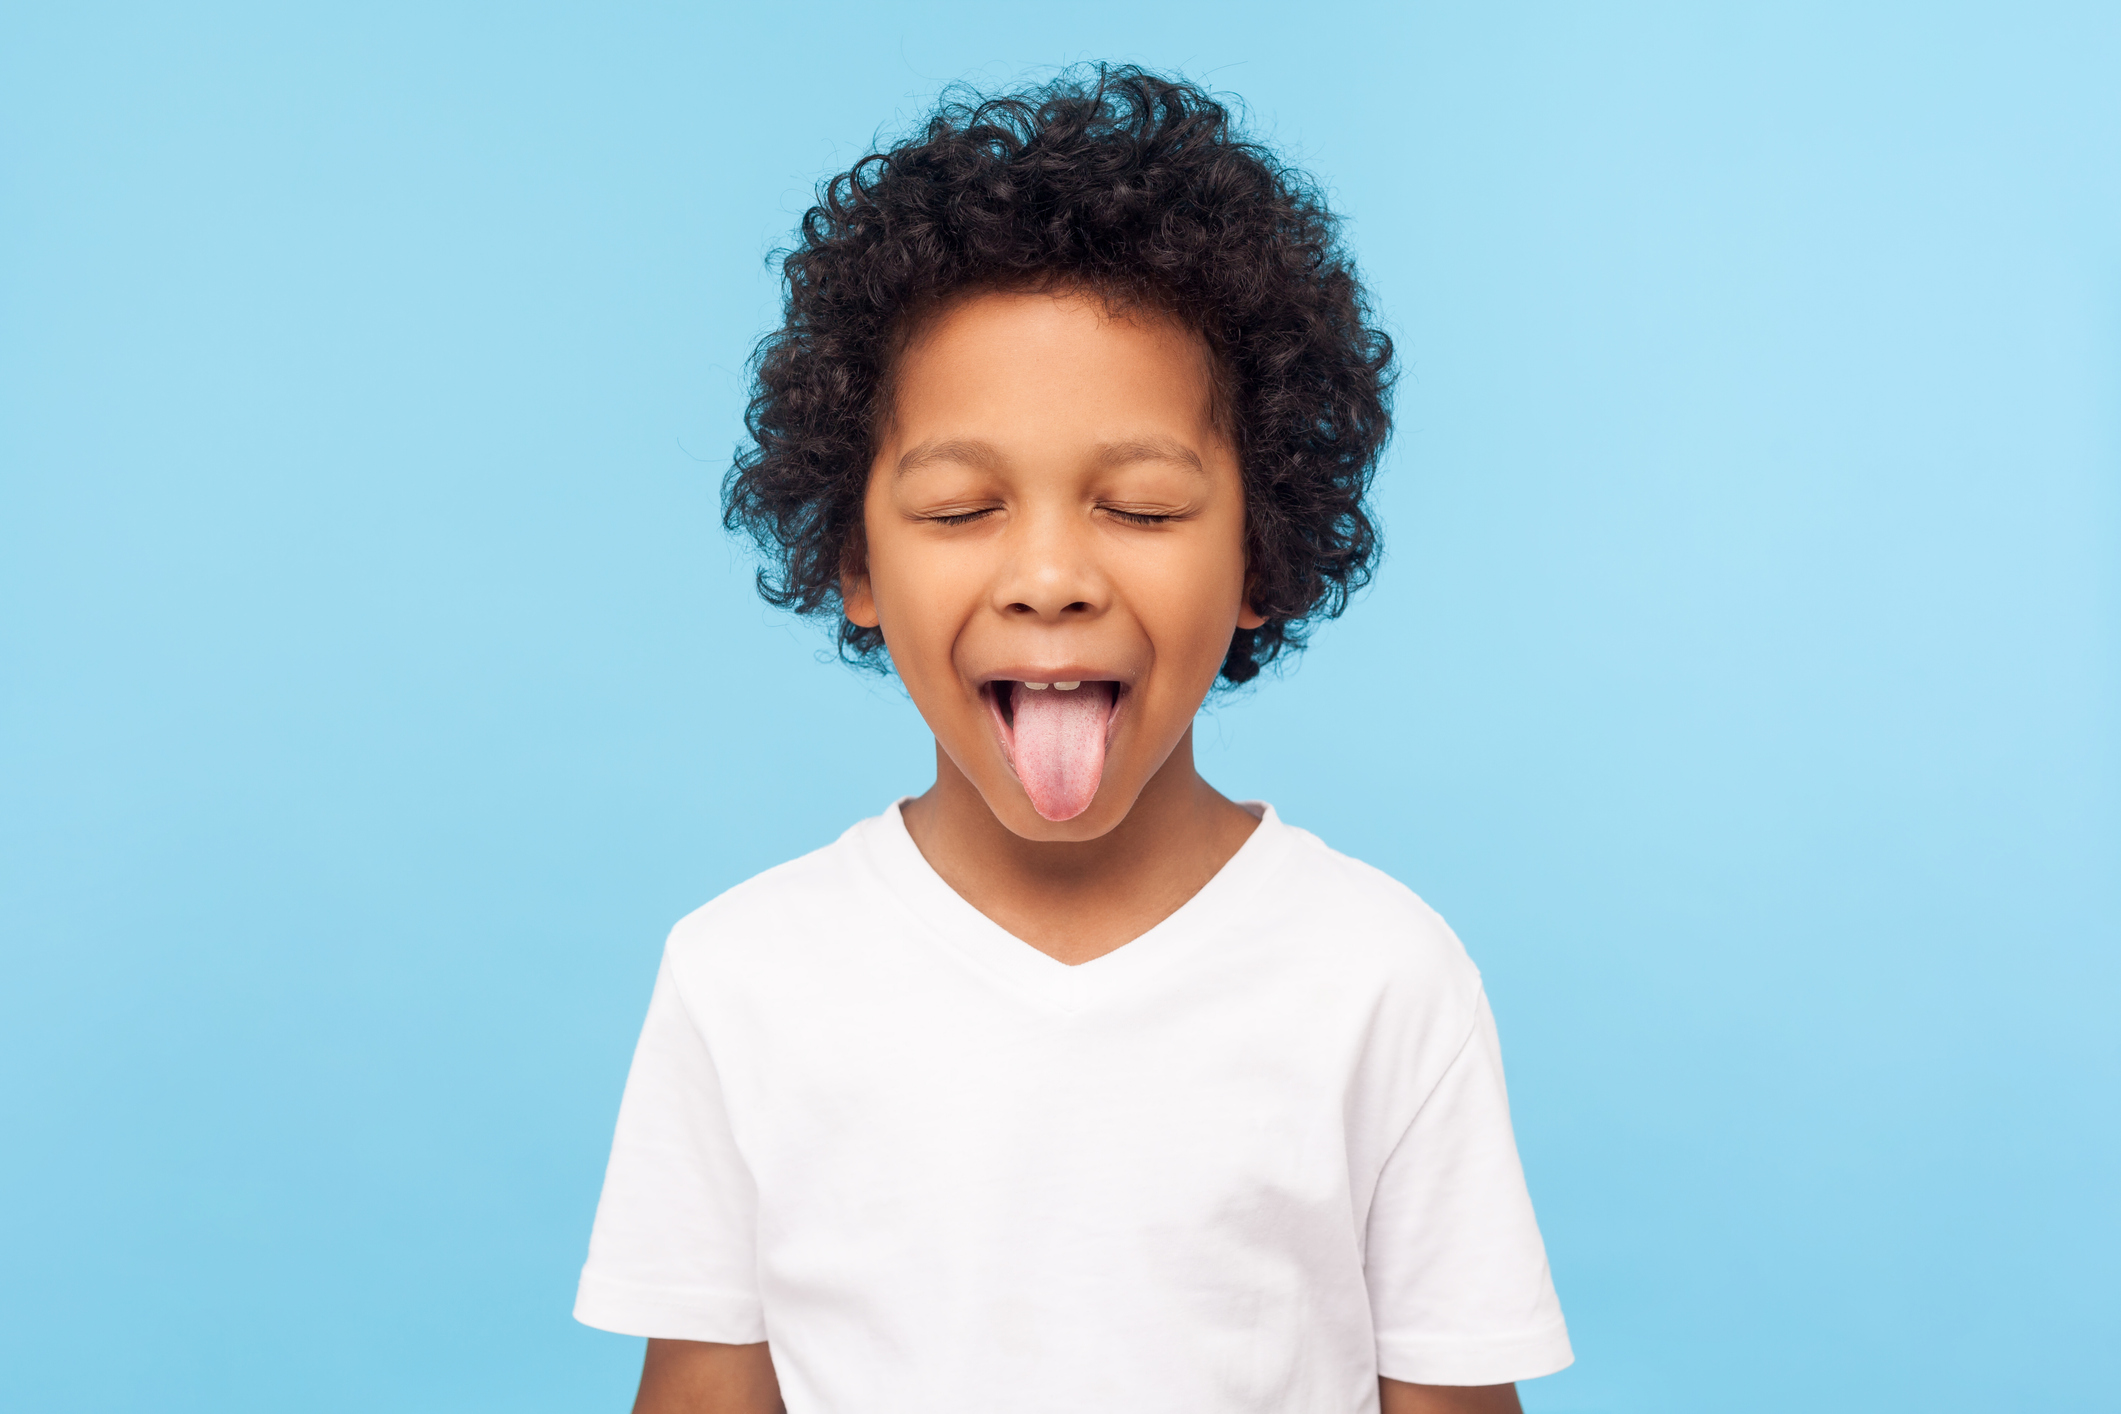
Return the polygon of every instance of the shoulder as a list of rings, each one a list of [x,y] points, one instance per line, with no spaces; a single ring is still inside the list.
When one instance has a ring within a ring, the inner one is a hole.
[[[1480,973],[1456,934],[1435,909],[1401,881],[1375,867],[1332,848],[1309,831],[1284,824],[1291,838],[1287,862],[1290,901],[1300,909],[1310,946],[1327,948],[1342,956],[1347,964],[1380,973],[1380,979],[1410,984],[1423,991],[1448,993],[1469,1005],[1481,988]]]
[[[877,822],[866,819],[847,830],[833,843],[754,875],[681,918],[672,928],[666,946],[666,964],[681,974],[739,968],[801,949],[802,943],[845,936],[850,921],[864,912],[865,877],[862,835]]]

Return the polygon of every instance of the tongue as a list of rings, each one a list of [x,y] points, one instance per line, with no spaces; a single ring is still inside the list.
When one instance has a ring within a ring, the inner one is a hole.
[[[1012,764],[1036,811],[1049,821],[1064,821],[1086,811],[1099,787],[1105,757],[1106,731],[1114,690],[1110,683],[1086,682],[1075,690],[1030,691],[1020,683],[1012,685]]]

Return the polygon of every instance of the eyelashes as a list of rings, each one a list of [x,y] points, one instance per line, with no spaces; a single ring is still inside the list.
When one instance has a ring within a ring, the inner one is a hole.
[[[1100,510],[1123,523],[1147,527],[1162,525],[1187,518],[1188,511],[1134,511],[1112,506],[1100,506]],[[1000,507],[986,507],[961,512],[924,514],[917,518],[931,524],[950,527],[968,525],[995,514]]]

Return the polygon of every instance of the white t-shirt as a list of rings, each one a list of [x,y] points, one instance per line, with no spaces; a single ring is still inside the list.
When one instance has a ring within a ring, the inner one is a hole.
[[[1376,1376],[1436,1384],[1491,1384],[1544,1375],[1569,1364],[1571,1352],[1514,1146],[1494,1025],[1475,969],[1450,929],[1408,889],[1255,806],[1259,828],[1199,894],[1145,935],[1090,963],[1066,966],[1010,935],[963,900],[926,863],[894,807],[821,850],[755,877],[682,920],[671,935],[629,1079],[575,1313],[585,1324],[635,1335],[734,1343],[768,1341],[789,1414],[1345,1414],[1377,1408]]]

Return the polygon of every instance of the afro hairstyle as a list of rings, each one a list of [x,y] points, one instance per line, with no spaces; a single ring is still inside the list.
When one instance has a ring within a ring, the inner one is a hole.
[[[864,500],[877,432],[887,415],[892,362],[923,320],[955,296],[989,290],[1077,289],[1173,318],[1205,339],[1215,372],[1217,407],[1238,454],[1246,500],[1247,597],[1265,625],[1235,631],[1219,676],[1243,684],[1283,653],[1301,647],[1310,624],[1339,614],[1372,574],[1381,543],[1364,501],[1389,432],[1393,356],[1315,184],[1240,130],[1229,108],[1199,87],[1132,67],[1099,67],[998,96],[953,88],[914,134],[825,181],[782,260],[784,320],[755,350],[747,433],[722,486],[725,526],[750,534],[763,555],[757,586],[766,601],[802,614],[835,614],[842,658],[886,668],[883,635],[842,615],[841,574],[862,564]]]

